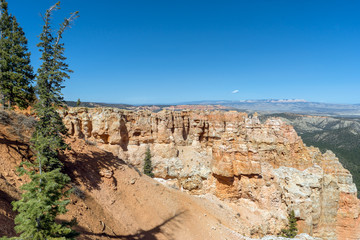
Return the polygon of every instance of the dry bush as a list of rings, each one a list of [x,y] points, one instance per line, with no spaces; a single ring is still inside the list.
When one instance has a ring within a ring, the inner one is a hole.
[[[6,113],[6,114],[2,116],[6,117],[7,114],[8,117],[6,121],[9,121],[8,125],[10,125],[10,127],[8,130],[9,133],[13,135],[18,137],[20,141],[22,141],[30,139],[31,134],[33,131],[35,127],[36,121],[34,117],[30,116],[26,116],[21,114],[17,114],[12,112],[13,113]],[[0,112],[1,116],[2,112]]]
[[[4,125],[9,125],[11,122],[10,116],[8,112],[4,111],[0,111],[0,123]]]
[[[91,141],[86,139],[85,142],[86,144],[92,146],[96,146],[96,142]]]
[[[31,129],[35,127],[36,122],[35,118],[31,116],[19,115],[17,117],[17,125],[22,128],[24,128]]]
[[[87,197],[86,196],[84,192],[80,189],[80,187],[74,184],[72,184],[72,193],[79,198],[83,200]]]

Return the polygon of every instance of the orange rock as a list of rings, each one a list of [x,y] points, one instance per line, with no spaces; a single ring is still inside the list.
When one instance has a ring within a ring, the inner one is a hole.
[[[360,210],[359,201],[356,197],[356,188],[352,181],[352,176],[341,164],[333,153],[329,152],[322,154],[317,148],[306,147],[293,128],[278,119],[270,119],[262,124],[256,116],[248,117],[246,113],[213,111],[163,111],[156,113],[145,111],[136,112],[107,108],[86,109],[82,108],[71,108],[67,111],[63,110],[62,115],[71,135],[83,138],[113,153],[139,169],[142,169],[146,149],[150,147],[155,176],[166,179],[178,179],[179,187],[193,194],[204,194],[211,193],[221,199],[230,201],[237,206],[252,209],[248,214],[258,216],[259,220],[249,223],[249,236],[262,236],[269,233],[276,234],[286,225],[288,210],[296,210],[300,230],[315,236],[330,239],[359,239],[359,220]]]

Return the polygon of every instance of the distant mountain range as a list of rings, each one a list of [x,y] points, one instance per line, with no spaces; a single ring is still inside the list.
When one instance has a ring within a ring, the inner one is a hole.
[[[216,109],[215,105],[221,106],[225,106],[218,109],[224,110],[224,109],[250,112],[248,113],[259,112],[268,114],[275,113],[292,113],[314,115],[340,117],[360,117],[360,104],[338,104],[314,102],[308,102],[302,99],[264,99],[260,100],[241,100],[237,101],[223,100],[210,100],[186,102],[169,105],[155,104],[157,105],[134,105],[126,104],[106,103],[86,102],[82,102],[80,106],[87,107],[112,107],[132,110],[141,109],[145,107],[156,106],[156,108],[160,110],[169,108],[171,106],[177,106],[182,105],[181,107],[185,109],[187,105],[191,109],[195,109],[193,105],[212,105],[211,109]],[[76,106],[76,101],[67,101],[68,106]]]
[[[194,101],[179,103],[180,104],[219,104],[238,103],[290,103],[303,102],[307,102],[306,100],[302,99],[257,99],[253,100],[210,100]]]
[[[328,116],[350,116],[360,116],[360,104],[337,104],[314,102],[308,102],[302,99],[266,99],[262,100],[250,100],[230,101],[226,100],[208,101],[200,101],[181,103],[182,104],[188,104],[211,105],[221,105],[226,106],[230,108],[253,112],[256,111],[267,113],[286,113],[284,112],[293,113],[306,114]]]
[[[134,105],[124,104],[119,104],[107,103],[89,102],[81,102],[80,105],[80,107],[86,107],[90,108],[101,107],[111,107],[115,108],[128,109],[126,108],[131,107]],[[77,102],[75,101],[66,101],[66,104],[70,107],[75,107],[77,106]]]

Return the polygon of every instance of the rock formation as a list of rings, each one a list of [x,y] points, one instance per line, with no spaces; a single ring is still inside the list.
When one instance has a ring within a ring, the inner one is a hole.
[[[334,154],[329,151],[323,154],[316,148],[305,146],[292,127],[284,123],[279,119],[270,119],[262,124],[256,116],[249,117],[246,113],[231,112],[183,111],[179,112],[167,111],[156,113],[145,111],[134,112],[107,108],[90,109],[82,108],[72,108],[61,113],[71,135],[79,138],[83,138],[90,144],[94,144],[114,154],[135,167],[142,169],[146,149],[150,147],[155,177],[169,186],[187,191],[192,194],[202,196],[213,195],[227,203],[228,206],[241,213],[240,221],[250,227],[243,228],[240,233],[250,237],[261,237],[268,234],[277,234],[286,224],[288,212],[294,209],[297,219],[300,232],[326,239],[360,239],[360,203],[356,196],[357,191],[349,171],[343,168]]]

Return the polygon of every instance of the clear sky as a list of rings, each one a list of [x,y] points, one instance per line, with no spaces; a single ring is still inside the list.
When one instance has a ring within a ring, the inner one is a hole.
[[[72,11],[80,10],[80,17],[71,29],[66,32],[64,39],[69,66],[74,71],[63,92],[66,100],[74,100],[137,104],[170,103],[199,100],[239,100],[243,99],[294,98],[333,103],[360,103],[360,1],[350,0],[327,1],[313,0],[262,0],[236,0],[232,1],[220,0],[142,0],[64,0],[60,2],[63,9],[55,13],[54,20],[56,24]],[[40,14],[57,1],[43,0],[8,0],[10,12],[17,17],[28,38],[34,67],[38,67],[40,54],[36,47],[43,23]]]

